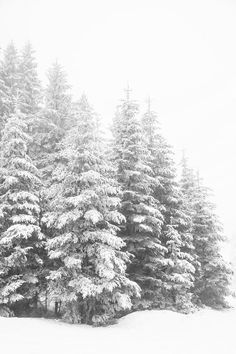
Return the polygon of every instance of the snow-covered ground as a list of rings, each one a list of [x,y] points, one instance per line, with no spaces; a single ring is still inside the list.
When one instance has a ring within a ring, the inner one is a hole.
[[[183,315],[168,311],[145,311],[131,314],[121,319],[118,324],[109,327],[97,328],[81,325],[70,325],[54,320],[21,318],[0,318],[0,354],[7,354],[75,354],[144,354],[215,354],[221,353],[236,354],[236,308],[223,311],[216,311],[208,309],[202,310],[190,315]]]

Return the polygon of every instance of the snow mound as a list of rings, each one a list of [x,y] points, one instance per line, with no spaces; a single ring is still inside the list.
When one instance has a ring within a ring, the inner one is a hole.
[[[133,313],[123,318],[115,325],[109,327],[95,328],[83,325],[69,325],[56,320],[21,318],[0,318],[0,342],[1,354],[74,354],[156,354],[216,354],[224,352],[228,354],[235,354],[235,344],[236,310],[217,311],[206,309],[190,315],[185,315],[168,311],[146,311]]]

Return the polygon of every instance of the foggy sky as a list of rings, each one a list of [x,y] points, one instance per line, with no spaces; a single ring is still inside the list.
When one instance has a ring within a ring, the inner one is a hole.
[[[45,72],[56,58],[65,68],[76,97],[85,92],[96,110],[101,116],[104,122],[109,123],[114,115],[115,108],[128,82],[132,89],[132,96],[141,103],[141,113],[145,108],[147,97],[151,95],[153,108],[157,110],[164,134],[175,149],[177,161],[181,156],[181,150],[185,150],[193,167],[198,169],[206,184],[213,189],[218,212],[224,224],[226,233],[230,236],[236,231],[235,198],[236,169],[235,164],[236,143],[235,134],[236,98],[236,47],[235,43],[236,27],[236,2],[228,0],[152,0],[83,0],[27,0],[0,0],[0,47],[4,48],[11,39],[19,48],[29,39],[35,49],[41,79],[45,81]]]

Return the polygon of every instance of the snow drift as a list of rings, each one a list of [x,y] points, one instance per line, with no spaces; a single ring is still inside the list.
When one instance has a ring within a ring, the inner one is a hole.
[[[169,311],[146,311],[133,313],[119,320],[118,324],[108,327],[97,328],[84,325],[69,325],[56,320],[21,318],[0,318],[0,349],[1,354],[74,354],[144,354],[179,354],[215,354],[220,353],[235,354],[236,309],[217,311],[206,309],[189,315],[181,314]]]

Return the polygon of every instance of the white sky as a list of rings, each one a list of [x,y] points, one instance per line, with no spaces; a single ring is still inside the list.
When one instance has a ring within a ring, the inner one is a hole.
[[[39,64],[40,77],[44,80],[44,73],[56,58],[65,68],[76,95],[85,91],[96,110],[106,122],[112,119],[117,104],[128,81],[133,90],[133,96],[145,107],[147,96],[151,96],[154,108],[158,111],[164,134],[175,149],[178,159],[184,147],[194,168],[198,168],[207,185],[213,189],[219,213],[229,236],[236,234],[235,192],[236,172],[235,162],[236,144],[235,134],[236,104],[236,0],[84,0],[0,0],[0,47],[4,48],[11,39],[19,48],[29,39],[34,46]]]

